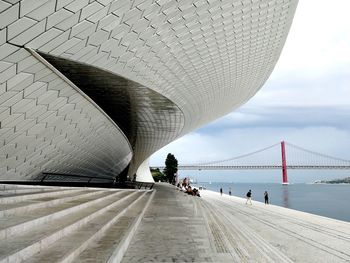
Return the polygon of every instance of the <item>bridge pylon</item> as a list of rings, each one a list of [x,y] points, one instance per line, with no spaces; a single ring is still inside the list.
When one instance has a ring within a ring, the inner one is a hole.
[[[283,141],[281,141],[281,147],[282,163],[282,183],[283,185],[287,185],[289,184],[288,179],[287,172],[286,155],[285,146],[285,142]]]

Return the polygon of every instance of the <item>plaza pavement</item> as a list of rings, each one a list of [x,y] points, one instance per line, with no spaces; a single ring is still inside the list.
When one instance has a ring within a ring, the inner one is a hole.
[[[156,193],[145,215],[122,260],[123,263],[134,262],[304,262],[350,262],[350,223],[271,205],[266,205],[253,201],[253,205],[245,205],[245,199],[233,196],[223,195],[207,190],[202,190],[200,198],[187,195],[166,184],[156,184]]]
[[[253,201],[253,205],[245,205],[245,199],[237,197],[225,195],[206,190],[201,191],[201,197],[190,196],[167,184],[156,184],[155,190],[137,189],[115,189],[41,186],[0,185],[0,263],[19,262],[43,263],[64,262],[100,263],[125,262],[253,262],[350,262],[350,223],[327,218],[271,205],[266,205]]]

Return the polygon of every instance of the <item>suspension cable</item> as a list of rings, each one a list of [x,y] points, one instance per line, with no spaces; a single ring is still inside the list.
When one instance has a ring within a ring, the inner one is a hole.
[[[230,158],[229,159],[219,160],[203,163],[198,164],[184,165],[182,166],[200,166],[211,165],[224,162],[236,160],[241,158],[256,154],[274,147],[280,144],[279,142],[277,143],[272,145],[255,151],[245,154]]]
[[[286,142],[286,144],[290,146],[305,152],[307,152],[311,154],[317,155],[322,157],[331,159],[344,162],[350,163],[350,160],[343,159],[339,158],[324,154],[309,150],[293,144]]]

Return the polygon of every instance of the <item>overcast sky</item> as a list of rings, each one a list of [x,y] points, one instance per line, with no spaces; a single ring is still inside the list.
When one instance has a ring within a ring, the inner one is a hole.
[[[179,139],[160,150],[151,157],[150,166],[163,165],[167,154],[171,151],[179,161],[179,164],[203,162],[228,158],[243,154],[284,140],[311,150],[350,160],[350,20],[349,16],[350,0],[300,0],[290,32],[280,58],[272,74],[264,86],[250,101],[240,108],[226,116],[206,126]],[[180,176],[191,176],[203,181],[252,182],[281,182],[280,171],[230,171],[220,172],[214,171],[200,172],[180,171]],[[317,179],[350,176],[350,170],[345,173],[333,171],[290,171],[289,182],[311,182]]]

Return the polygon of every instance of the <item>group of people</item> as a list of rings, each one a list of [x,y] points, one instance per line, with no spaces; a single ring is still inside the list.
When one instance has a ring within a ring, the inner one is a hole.
[[[193,188],[188,184],[185,182],[181,183],[183,184],[178,183],[177,186],[179,190],[184,192],[190,195],[195,196],[196,196],[200,197],[200,193],[198,189],[194,188]]]
[[[231,196],[232,195],[231,186],[229,189],[229,195]],[[220,189],[220,193],[222,196],[223,192],[223,190],[221,187]]]
[[[251,203],[252,197],[252,192],[253,191],[249,190],[246,195],[247,201],[246,199],[246,203],[247,205],[249,201],[250,205],[252,205],[252,201]],[[269,196],[267,191],[264,192],[264,197],[265,205],[269,204]]]
[[[251,206],[252,204],[252,192],[250,189],[246,194],[246,199],[247,197],[246,204],[250,203]],[[269,204],[269,196],[267,191],[264,192],[264,197],[265,205]],[[220,191],[221,196],[223,194],[223,190],[221,186]],[[232,194],[231,189],[230,187],[229,189],[229,195],[231,195]]]

